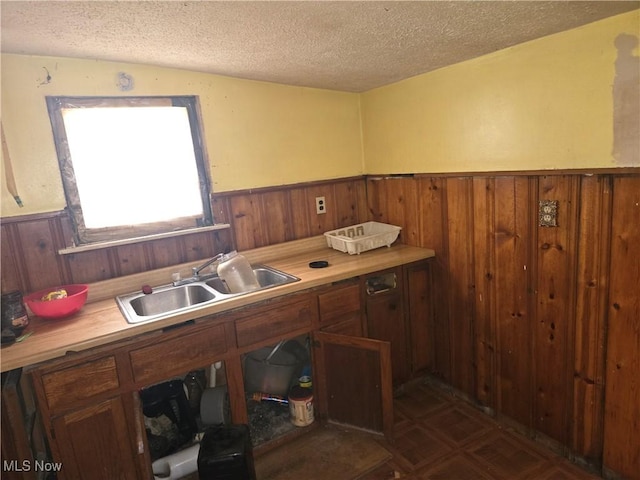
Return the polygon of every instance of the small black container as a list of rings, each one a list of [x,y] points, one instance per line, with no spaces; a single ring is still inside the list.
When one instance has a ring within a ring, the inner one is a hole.
[[[248,426],[240,424],[233,425],[212,427],[206,431],[201,442],[198,458],[198,472],[200,480],[256,480],[252,449]]]
[[[161,435],[147,433],[150,446],[150,457],[154,460],[173,453],[192,440],[197,430],[197,425],[185,394],[182,380],[177,379],[151,386],[140,391],[140,395],[143,405],[143,414],[150,419],[165,416],[172,422],[173,428],[167,430]]]
[[[2,330],[8,329],[12,330],[15,334],[20,334],[29,323],[29,317],[25,306],[24,306],[22,294],[20,291],[13,291],[1,296],[1,307],[2,317],[1,322]]]

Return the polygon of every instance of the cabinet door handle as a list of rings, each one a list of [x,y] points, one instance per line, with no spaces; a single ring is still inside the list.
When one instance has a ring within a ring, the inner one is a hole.
[[[369,287],[367,287],[367,292],[369,296],[373,296],[384,293],[388,292],[393,289],[391,287],[387,288],[380,289],[376,289]]]

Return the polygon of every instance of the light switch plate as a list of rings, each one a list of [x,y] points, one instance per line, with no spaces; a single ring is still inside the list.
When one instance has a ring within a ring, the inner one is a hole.
[[[557,220],[558,200],[539,200],[539,226],[546,227],[558,227]]]

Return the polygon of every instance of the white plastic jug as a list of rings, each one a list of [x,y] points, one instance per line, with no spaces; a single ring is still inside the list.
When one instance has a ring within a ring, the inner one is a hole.
[[[219,276],[226,284],[231,293],[242,293],[258,289],[260,287],[255,274],[246,258],[234,251],[227,254],[223,254],[218,264],[217,271]]]

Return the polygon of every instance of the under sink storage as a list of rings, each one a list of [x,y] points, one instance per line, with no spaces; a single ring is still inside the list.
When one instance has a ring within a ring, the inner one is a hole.
[[[308,382],[311,383],[311,366],[310,337],[308,334],[287,339],[282,338],[279,342],[248,352],[243,357],[243,373],[247,414],[251,440],[255,448],[292,433],[298,433],[299,427],[293,422],[289,394],[299,387],[300,379],[303,374],[308,376]],[[275,352],[268,361],[266,359],[271,352]],[[312,387],[307,387],[308,392],[312,394]],[[309,403],[313,405],[312,398]]]

